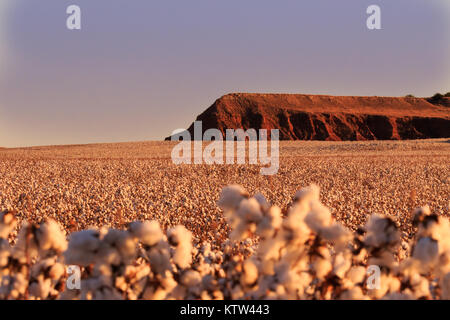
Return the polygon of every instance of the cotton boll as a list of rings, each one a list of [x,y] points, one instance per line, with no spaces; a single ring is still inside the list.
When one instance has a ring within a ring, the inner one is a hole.
[[[3,296],[3,300],[7,298],[16,300],[24,297],[26,291],[28,287],[28,280],[25,274],[21,273],[16,273],[15,275],[11,275],[0,277],[0,296]]]
[[[121,230],[117,230],[111,229],[105,236],[100,245],[99,252],[99,256],[104,258],[106,262],[107,261],[116,265],[120,263],[126,264],[131,262],[135,258],[137,249],[136,244],[133,239],[130,233],[126,231]],[[119,257],[119,260],[117,260],[117,253]]]
[[[331,225],[332,221],[332,217],[330,212],[328,208],[318,202],[313,202],[311,206],[311,211],[307,214],[305,218],[305,222],[311,230],[317,233],[320,233],[322,229]]]
[[[37,232],[38,232],[39,226],[34,224],[30,224],[26,222],[23,224],[18,236],[17,242],[13,249],[13,254],[15,258],[25,263],[29,260],[36,257],[39,251],[39,247],[36,236]]]
[[[46,279],[41,275],[37,280],[37,282],[34,282],[30,285],[29,290],[30,295],[35,297],[39,299],[46,299],[49,295],[51,287],[51,279]]]
[[[427,217],[431,215],[431,211],[429,207],[430,206],[425,206],[414,210],[413,214],[412,215],[413,220],[412,222],[414,226],[418,226],[419,224],[423,223],[426,218]]]
[[[257,225],[261,220],[263,218],[260,205],[254,197],[249,199],[243,199],[240,204],[239,207],[234,215],[228,219],[228,221],[232,229],[232,233],[230,235],[231,240],[235,241],[239,241],[249,237],[251,234],[256,233]]]
[[[183,226],[179,225],[174,228],[170,229],[168,232],[168,239],[170,244],[174,246],[185,245],[183,244],[190,243],[192,240],[192,233]]]
[[[254,198],[249,198],[251,199],[244,199],[240,204],[238,208],[236,213],[239,217],[240,219],[245,221],[247,223],[258,223],[262,218],[261,206],[260,205],[258,201]]]
[[[430,224],[428,228],[428,232],[429,236],[433,239],[436,239],[439,243],[439,253],[444,253],[442,252],[450,251],[450,220],[446,218],[442,217],[439,217],[437,221],[437,222]]]
[[[340,253],[336,255],[336,256],[333,263],[333,273],[338,277],[342,279],[350,268],[351,266],[351,259],[343,253]]]
[[[95,262],[101,242],[100,239],[100,233],[95,230],[85,230],[79,232],[73,233],[70,237],[68,248],[64,254],[67,265],[68,264],[78,265],[83,266],[87,266]]]
[[[37,278],[42,274],[47,272],[55,263],[56,258],[55,257],[51,257],[51,258],[42,259],[33,265],[30,272],[31,277]]]
[[[400,235],[394,222],[390,218],[378,215],[372,215],[366,225],[367,234],[364,239],[364,244],[370,247],[378,248],[384,246],[395,246],[399,244],[400,240]]]
[[[340,251],[347,247],[352,239],[352,234],[341,225],[337,223],[333,223],[331,226],[322,228],[319,233],[324,239],[333,243],[336,251]]]
[[[178,226],[168,231],[168,235],[169,241],[172,245],[176,246],[175,253],[173,257],[173,261],[181,268],[188,268],[192,261],[192,233],[183,226]]]
[[[163,239],[164,235],[160,227],[159,222],[155,221],[146,221],[142,223],[140,222],[134,222],[130,224],[129,230],[135,237],[139,239],[141,243],[145,245],[152,246],[156,244]]]
[[[450,300],[450,272],[443,276],[440,281],[440,285],[442,292],[441,298],[444,300]]]
[[[313,272],[314,270],[315,275],[318,279],[322,280],[333,270],[332,265],[330,261],[326,259],[318,258],[313,262],[312,267]]]
[[[261,259],[263,261],[278,260],[280,256],[281,252],[280,252],[283,247],[285,246],[285,242],[283,238],[283,235],[279,234],[276,238],[272,238],[262,241],[259,246],[257,252],[258,255]]]
[[[273,206],[266,212],[265,212],[263,217],[257,227],[256,234],[263,238],[269,238],[273,236],[276,230],[280,228],[283,220],[281,214],[281,210],[279,207]]]
[[[429,283],[427,279],[423,277],[418,274],[415,274],[411,276],[410,283],[416,299],[424,298],[428,299],[431,295],[429,289]]]
[[[7,266],[9,262],[9,258],[11,255],[11,248],[8,241],[5,239],[1,239],[0,237],[0,278],[2,273],[1,268],[2,268]]]
[[[282,229],[283,229],[286,240],[293,240],[297,243],[303,243],[307,241],[310,237],[311,229],[307,226],[305,222],[305,218],[309,211],[304,210],[300,204],[295,204],[289,211],[287,218],[283,220],[282,225]]]
[[[249,196],[248,192],[242,187],[238,185],[233,185],[224,187],[220,195],[220,198],[218,202],[219,207],[225,211],[232,211],[237,209],[240,203],[244,198],[248,198]]]
[[[254,285],[258,278],[258,268],[254,261],[250,260],[246,260],[243,265],[243,272],[241,276],[241,284],[244,286],[249,286]]]
[[[352,267],[351,267],[346,276],[353,284],[358,284],[363,282],[366,276],[366,268],[362,266],[354,266]]]
[[[49,277],[53,280],[58,280],[64,276],[65,274],[65,266],[61,263],[56,263],[50,268],[49,273]]]
[[[181,283],[185,286],[188,287],[192,287],[199,286],[201,283],[202,279],[200,273],[196,272],[198,271],[191,270],[187,270],[183,275],[181,279]]]
[[[313,184],[309,186],[304,188],[303,188],[296,193],[294,197],[294,202],[299,203],[307,203],[311,201],[319,201],[320,195],[320,189],[317,185]]]
[[[9,234],[13,231],[17,224],[17,219],[15,218],[15,214],[14,212],[6,211],[2,211],[4,212],[0,212],[0,239],[7,239]]]
[[[394,292],[399,292],[399,291],[401,287],[401,283],[399,279],[392,275],[388,274],[381,274],[379,282],[381,288],[377,289],[369,290],[369,295],[375,299],[379,299],[383,298],[386,294]]]
[[[392,252],[384,250],[376,251],[376,255],[370,256],[369,255],[368,262],[367,260],[368,265],[375,265],[388,268],[392,270],[396,268],[398,265],[398,263],[395,257],[392,253]]]
[[[436,262],[438,256],[439,250],[437,241],[427,237],[428,238],[423,238],[419,240],[414,248],[413,254],[413,258],[419,261],[424,265],[428,265]]]
[[[40,251],[43,253],[51,250],[57,252],[62,252],[67,249],[67,245],[66,236],[57,222],[52,219],[48,219],[45,223],[41,224],[37,237],[40,247]]]

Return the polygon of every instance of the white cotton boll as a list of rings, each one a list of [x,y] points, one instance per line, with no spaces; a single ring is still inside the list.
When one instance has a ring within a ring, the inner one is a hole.
[[[262,261],[271,260],[278,260],[280,256],[281,253],[281,249],[285,246],[285,242],[283,238],[283,235],[280,234],[275,237],[277,238],[272,238],[262,241],[259,245],[257,252]]]
[[[313,184],[309,186],[301,189],[302,190],[297,191],[294,197],[294,201],[299,203],[302,202],[319,201],[320,197],[320,189],[317,185]]]
[[[281,214],[281,209],[276,206],[272,206],[264,215],[262,219],[258,225],[256,231],[257,235],[263,238],[269,238],[273,236],[276,230],[280,228],[283,221]]]
[[[289,242],[295,242],[298,246],[304,243],[310,238],[311,230],[305,223],[304,219],[306,215],[306,212],[302,211],[298,206],[294,206],[294,207],[289,213],[288,217],[283,220],[282,227],[283,235],[283,239]]]
[[[18,273],[13,276],[4,276],[0,278],[1,283],[0,284],[0,293],[4,295],[8,295],[10,299],[14,299],[16,300],[22,297],[25,293],[29,287],[28,278],[24,273]]]
[[[183,245],[188,242],[190,243],[192,240],[192,233],[183,226],[182,225],[178,225],[168,231],[168,239],[171,245],[176,246]]]
[[[318,202],[313,202],[311,206],[311,211],[307,214],[305,218],[305,222],[309,228],[319,234],[323,228],[330,226],[333,221],[332,218],[331,213],[327,207]]]
[[[351,266],[351,257],[346,256],[344,253],[340,253],[336,255],[336,256],[333,263],[333,273],[338,277],[342,279],[350,268]]]
[[[149,260],[152,271],[158,274],[165,274],[166,271],[171,270],[170,255],[169,248],[166,243],[161,243],[151,249],[148,253]]]
[[[332,265],[330,261],[326,259],[318,258],[313,262],[312,267],[312,268],[315,273],[316,277],[321,280],[322,280],[333,270]]]
[[[442,290],[441,297],[444,300],[450,300],[450,272],[440,279],[440,286]]]
[[[414,296],[415,294],[416,299],[423,298],[428,298],[430,297],[429,284],[428,280],[418,274],[415,274],[411,276],[410,283],[413,288]]]
[[[8,262],[9,262],[9,258],[11,255],[11,248],[9,243],[8,240],[0,238],[0,268],[2,268],[7,266]],[[0,278],[2,273],[1,269],[0,270]]]
[[[223,188],[218,203],[219,207],[225,211],[232,211],[237,209],[240,203],[244,198],[248,198],[249,196],[248,192],[241,186],[237,185],[233,185]]]
[[[415,209],[412,214],[412,217],[413,225],[417,225],[423,222],[426,217],[431,215],[431,211],[428,205],[423,207]]]
[[[40,247],[40,251],[43,252],[53,250],[57,252],[64,252],[67,248],[67,243],[66,236],[60,225],[54,219],[50,219],[39,227],[39,231],[37,236]]]
[[[311,204],[320,202],[320,189],[317,185],[313,184],[311,186],[303,188],[295,194],[294,199],[294,206],[290,209],[296,213],[292,214],[303,221],[304,217],[311,211]],[[291,215],[291,213],[288,214]]]
[[[49,275],[52,280],[57,280],[61,278],[65,275],[65,267],[63,264],[59,263],[55,263],[51,268],[49,272]]]
[[[398,292],[399,292],[400,288],[401,288],[401,284],[400,280],[392,275],[381,274],[379,283],[380,285],[380,289],[369,290],[369,294],[376,299],[380,299],[386,295],[387,293]]]
[[[437,241],[429,238],[427,237],[428,238],[423,238],[419,240],[414,248],[413,254],[413,258],[421,262],[422,264],[427,265],[435,262],[438,257],[439,250]]]
[[[159,287],[157,288],[148,287],[145,291],[142,298],[146,300],[164,300],[167,298],[168,294],[167,290],[164,289]]]
[[[18,234],[17,239],[18,237],[16,244],[13,248],[13,254],[15,258],[20,260],[26,262],[27,259],[31,259],[37,256],[39,250],[36,237],[36,233],[38,229],[38,226],[24,222]]]
[[[56,263],[55,262],[56,258],[54,257],[49,258],[43,259],[34,264],[31,268],[31,269],[30,273],[31,277],[37,278],[41,273],[43,273]]]
[[[140,222],[134,222],[130,224],[130,231],[135,237],[139,239],[141,243],[145,245],[152,246],[156,244],[163,239],[164,235],[161,229],[159,222],[155,221],[146,221],[142,223]]]
[[[368,260],[368,265],[377,265],[381,267],[383,266],[391,269],[396,268],[398,264],[396,259],[394,255],[391,252],[387,251],[379,251],[376,256],[370,256]]]
[[[394,223],[390,218],[374,214],[370,218],[366,225],[367,234],[364,239],[365,244],[371,247],[391,246],[399,244],[400,240],[400,235]]]
[[[261,206],[255,198],[248,199],[243,199],[240,203],[239,207],[234,215],[229,216],[227,220],[230,225],[232,229],[230,236],[231,240],[236,241],[242,240],[249,237],[251,234],[256,232],[257,225],[261,220],[263,216],[261,210]]]
[[[192,261],[192,248],[193,250],[192,241],[192,233],[183,226],[179,225],[174,228],[169,230],[168,233],[169,242],[176,247],[175,249],[175,253],[173,257],[173,261],[181,268],[188,268]]]
[[[98,251],[100,247],[100,235],[98,231],[94,230],[84,230],[79,232],[73,233],[70,237],[68,248],[64,255],[67,264],[70,264],[83,266],[87,266],[95,262],[97,258]]]
[[[238,208],[236,213],[240,218],[241,219],[248,223],[258,223],[262,218],[261,206],[260,205],[258,201],[254,198],[249,198],[251,199],[246,199],[242,200]]]
[[[175,253],[173,257],[173,261],[181,268],[188,268],[190,265],[192,261],[191,249],[190,245],[186,245],[184,246],[180,246],[176,248]]]
[[[441,276],[450,272],[450,250],[448,250],[440,255],[439,257],[439,261],[437,263],[437,267],[438,267],[437,271],[440,276]]]
[[[352,235],[350,231],[346,230],[343,226],[338,223],[333,223],[331,226],[322,228],[319,233],[321,237],[328,241],[332,242],[335,246],[336,251],[340,251],[344,249],[349,243],[352,239]]]
[[[199,286],[201,283],[202,279],[200,273],[196,271],[192,270],[188,270],[183,274],[181,278],[181,282],[184,286],[188,287],[192,287]]]
[[[34,282],[30,285],[29,290],[30,295],[35,297],[39,299],[46,299],[49,295],[51,287],[51,279],[44,279],[44,277],[40,276],[37,281],[38,282]]]
[[[366,276],[366,274],[367,272],[365,267],[361,266],[353,266],[348,272],[346,276],[353,284],[358,284],[363,282]]]
[[[447,218],[443,217],[439,217],[437,223],[433,223],[428,227],[429,235],[432,239],[436,239],[439,243],[439,253],[444,253],[442,252],[450,251],[450,220]]]
[[[256,232],[256,224],[254,223],[248,223],[244,220],[239,220],[239,223],[235,226],[230,234],[230,239],[233,241],[240,241],[247,238],[251,236],[252,233]]]
[[[4,212],[0,212],[0,239],[7,239],[9,235],[17,225],[17,220],[14,215],[14,213],[7,211],[2,211]]]
[[[131,235],[128,231],[110,229],[108,233],[105,236],[100,246],[99,256],[103,257],[104,254],[105,256],[112,255],[106,260],[114,264],[124,263],[125,264],[129,263],[135,258],[137,249],[136,244]],[[116,255],[111,251],[114,250],[118,253],[120,257],[120,261],[117,261]]]
[[[246,260],[243,264],[243,272],[241,276],[241,284],[244,286],[250,286],[256,283],[256,282],[258,278],[258,268],[254,261],[252,260]]]

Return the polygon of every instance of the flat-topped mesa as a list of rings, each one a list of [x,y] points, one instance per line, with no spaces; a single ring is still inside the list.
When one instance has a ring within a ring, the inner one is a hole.
[[[351,140],[401,140],[412,139],[445,138],[450,137],[450,108],[444,104],[432,104],[424,98],[406,97],[373,97],[285,94],[260,94],[234,93],[223,96],[215,101],[213,105],[197,117],[197,121],[202,121],[202,132],[212,128],[219,129],[225,135],[226,129],[279,129],[281,140],[326,140],[330,141]],[[188,130],[193,138],[194,127],[193,123]]]

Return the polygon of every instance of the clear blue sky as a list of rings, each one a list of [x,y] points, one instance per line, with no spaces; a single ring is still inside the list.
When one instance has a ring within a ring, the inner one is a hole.
[[[174,129],[186,127],[217,98],[229,92],[276,92],[351,95],[374,95],[401,96],[410,93],[421,96],[450,91],[450,0],[312,0],[308,1],[292,0],[83,0],[0,0],[0,146],[19,146],[161,139],[170,134]],[[66,6],[76,4],[82,8],[82,31],[66,30]],[[366,28],[366,8],[371,4],[379,4],[382,10],[382,30],[370,31]]]

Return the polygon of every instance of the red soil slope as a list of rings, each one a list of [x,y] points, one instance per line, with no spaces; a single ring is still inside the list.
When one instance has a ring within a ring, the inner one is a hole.
[[[423,98],[395,97],[365,97],[286,94],[251,94],[237,93],[223,96],[196,119],[202,121],[203,131],[214,127],[225,133],[225,129],[279,129],[281,140],[391,140],[437,138],[445,138],[450,137],[450,108],[446,105],[433,105]],[[193,137],[193,124],[188,130]]]

